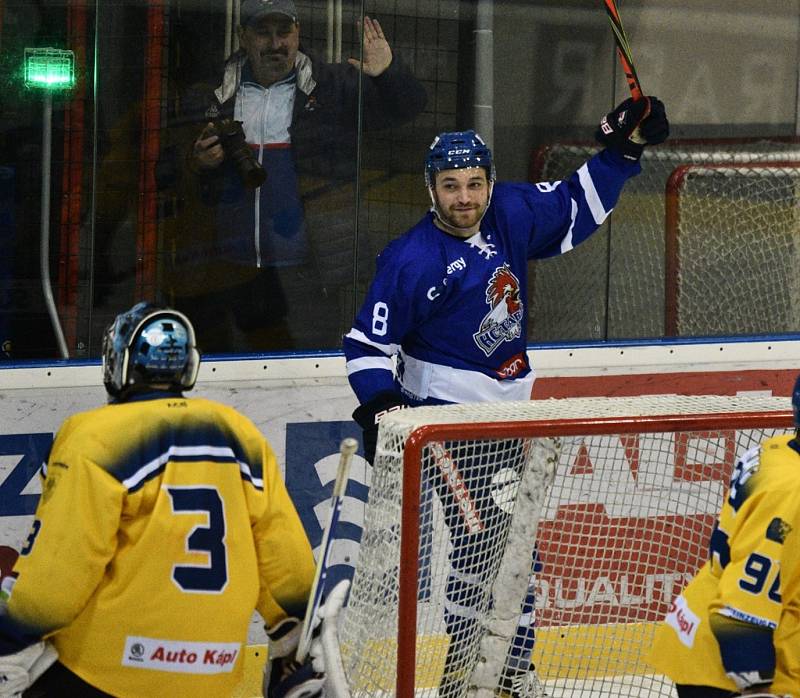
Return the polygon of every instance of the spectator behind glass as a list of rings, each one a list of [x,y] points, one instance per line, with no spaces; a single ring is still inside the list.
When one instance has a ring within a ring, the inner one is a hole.
[[[173,194],[172,217],[164,221],[166,298],[178,308],[191,311],[196,320],[199,344],[205,351],[305,349],[337,346],[341,332],[337,287],[351,282],[354,227],[352,185],[355,179],[360,83],[363,97],[363,126],[368,129],[397,126],[414,118],[426,105],[425,89],[390,47],[377,20],[363,18],[363,59],[328,65],[300,48],[297,12],[292,0],[243,0],[238,33],[241,47],[227,60],[220,85],[193,89],[183,100],[168,147],[156,170],[161,188]],[[256,189],[245,185],[232,156],[236,144],[221,141],[215,126],[222,119],[240,120],[249,150],[266,173],[266,180]]]

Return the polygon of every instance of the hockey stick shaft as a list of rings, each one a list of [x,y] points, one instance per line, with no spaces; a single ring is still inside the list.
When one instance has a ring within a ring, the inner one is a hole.
[[[453,458],[442,442],[431,442],[429,447],[435,463],[439,469],[443,479],[450,491],[456,503],[459,512],[467,529],[470,534],[477,533],[485,528],[470,492],[458,467]]]
[[[627,81],[629,89],[634,100],[637,101],[644,98],[644,94],[635,69],[632,54],[630,47],[615,0],[604,0],[605,7],[609,20],[611,24],[616,46],[617,53]]]
[[[345,438],[340,444],[340,456],[332,495],[330,501],[330,511],[328,521],[324,530],[316,567],[315,574],[310,593],[296,654],[296,660],[302,662],[307,655],[310,647],[313,628],[313,620],[321,604],[327,570],[327,565],[332,539],[331,535],[337,524],[341,510],[342,501],[346,490],[352,457],[357,449],[359,443],[353,438]]]

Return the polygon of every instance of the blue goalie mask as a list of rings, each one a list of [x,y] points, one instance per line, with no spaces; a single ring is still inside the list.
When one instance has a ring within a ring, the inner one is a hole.
[[[134,386],[166,385],[175,390],[190,390],[195,384],[200,363],[200,356],[196,347],[194,330],[191,323],[185,315],[172,309],[162,308],[144,302],[136,305],[128,311],[117,316],[115,320],[107,329],[103,338],[103,381],[107,391],[112,397],[119,397]]]
[[[473,130],[456,132],[445,132],[436,137],[430,146],[425,163],[425,182],[428,189],[433,188],[436,174],[444,170],[480,167],[486,169],[487,179],[491,185],[495,180],[495,171],[491,151],[481,137]]]

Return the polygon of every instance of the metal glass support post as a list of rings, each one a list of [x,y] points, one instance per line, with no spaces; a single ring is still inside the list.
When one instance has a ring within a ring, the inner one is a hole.
[[[42,177],[40,237],[40,270],[44,299],[62,358],[69,358],[68,350],[53,296],[50,278],[49,242],[50,232],[51,164],[52,134],[52,90],[68,90],[75,86],[74,51],[49,47],[37,48],[24,48],[24,82],[26,87],[43,89]]]
[[[69,358],[69,355],[53,295],[50,277],[49,258],[49,242],[50,220],[52,123],[52,93],[48,90],[44,90],[42,150],[42,182],[41,205],[40,250],[40,269],[43,292],[47,309],[62,358]]]
[[[494,51],[493,44],[494,0],[478,0],[476,9],[475,38],[475,87],[474,120],[475,128],[489,146],[493,147],[494,137]]]

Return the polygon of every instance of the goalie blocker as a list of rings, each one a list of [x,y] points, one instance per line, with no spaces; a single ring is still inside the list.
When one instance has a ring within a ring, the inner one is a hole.
[[[324,695],[333,698],[350,698],[337,641],[338,617],[347,595],[350,584],[349,580],[343,580],[332,589],[324,603],[317,608],[310,623],[311,627],[308,654],[303,662],[299,662],[294,659],[293,647],[289,655],[274,658],[266,663],[263,681],[263,693],[266,698],[317,698]],[[270,658],[287,648],[280,643],[271,641],[269,646]]]

